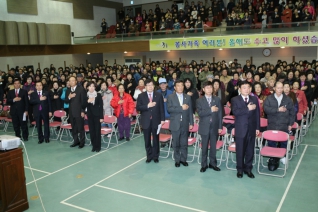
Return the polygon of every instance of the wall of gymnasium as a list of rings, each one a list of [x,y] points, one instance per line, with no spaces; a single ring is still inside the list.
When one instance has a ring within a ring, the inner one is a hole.
[[[68,24],[71,26],[71,30],[75,35],[76,37],[83,36],[92,36],[98,34],[101,30],[100,25],[102,18],[106,18],[108,25],[114,25],[116,22],[116,11],[114,8],[110,8],[94,6],[93,7],[94,20],[78,19],[74,19],[73,14],[73,7],[72,3],[64,2],[49,0],[43,0],[37,1],[37,15],[32,15],[12,13],[8,13],[7,8],[7,0],[0,0],[0,20],[7,21],[28,22],[45,23]]]
[[[216,62],[224,60],[227,62],[232,61],[236,58],[238,62],[244,65],[246,60],[252,58],[254,65],[259,65],[265,62],[269,62],[275,65],[278,59],[284,60],[291,64],[294,55],[295,57],[295,61],[304,60],[312,61],[314,59],[318,59],[317,53],[318,49],[317,47],[291,47],[283,49],[279,48],[271,48],[271,55],[268,57],[263,56],[263,48],[235,49],[213,50],[203,50],[181,51],[174,51],[168,52],[164,51],[150,52],[128,52],[127,54],[121,53],[114,53],[110,54],[106,53],[103,54],[103,59],[109,61],[109,64],[113,64],[116,58],[117,64],[124,64],[126,58],[147,58],[142,63],[149,62],[149,58],[152,61],[158,61],[162,62],[164,60],[176,62],[179,62],[179,59],[184,60],[189,63],[193,60],[199,62],[201,59],[212,62],[214,57]]]
[[[60,67],[64,67],[64,61],[67,67],[71,64],[75,66],[79,66],[79,64],[84,64],[86,67],[86,63],[90,63],[94,66],[98,63],[103,63],[103,55],[102,53],[98,54],[89,54],[91,55],[83,54],[74,54],[54,55],[32,56],[26,56],[4,57],[0,57],[0,70],[7,72],[7,67],[9,64],[9,68],[14,68],[17,66],[21,67],[26,66],[33,65],[34,69],[38,69],[38,64],[40,64],[41,71],[42,70],[47,67],[50,67],[50,64],[53,64],[56,68]]]

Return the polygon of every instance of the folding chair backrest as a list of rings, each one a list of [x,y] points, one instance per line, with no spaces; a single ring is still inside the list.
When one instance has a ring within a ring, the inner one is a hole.
[[[105,115],[104,118],[104,123],[108,123],[113,124],[117,122],[117,118],[114,116],[109,115]]]
[[[231,134],[234,138],[235,134],[235,128],[233,128],[231,132]]]
[[[195,123],[193,126],[194,127],[190,130],[189,131],[189,132],[194,133],[198,132],[198,124]]]
[[[297,113],[297,120],[300,121],[303,119],[303,114],[299,113]]]
[[[296,122],[294,122],[293,126],[292,124],[292,129],[298,129],[298,123]]]
[[[165,130],[169,130],[170,122],[170,120],[165,120],[165,123],[160,127]]]
[[[219,136],[222,136],[226,134],[227,132],[227,128],[223,126],[222,131],[223,132],[219,133]]]
[[[268,125],[268,120],[265,118],[260,118],[260,127],[267,127]]]
[[[231,110],[228,106],[224,106],[225,115],[230,115]]]
[[[276,130],[266,130],[268,131],[264,131],[262,135],[264,139],[277,142],[284,142],[288,140],[289,139],[289,135],[285,132]]]
[[[60,117],[66,116],[66,112],[62,110],[58,110],[54,111],[54,115],[53,113],[54,117],[62,118]]]
[[[134,110],[132,114],[132,116],[137,116],[138,114],[137,110],[136,109],[135,107]]]
[[[7,105],[3,107],[4,112],[5,111],[9,111],[10,110],[10,106]]]

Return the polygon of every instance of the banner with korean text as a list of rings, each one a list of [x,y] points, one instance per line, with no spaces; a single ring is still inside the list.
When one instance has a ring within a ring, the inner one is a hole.
[[[318,46],[318,32],[298,32],[296,33],[262,34],[240,35],[217,36],[201,37],[177,38],[155,39],[149,41],[150,51],[173,50],[186,50],[209,49],[232,48],[249,48],[272,47],[295,47],[314,46]]]

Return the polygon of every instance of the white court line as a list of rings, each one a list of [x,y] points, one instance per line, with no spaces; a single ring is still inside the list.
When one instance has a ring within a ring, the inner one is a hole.
[[[40,180],[47,177],[51,175],[59,172],[73,166],[78,164],[89,159],[97,156],[109,150],[124,144],[128,142],[127,141],[125,142],[124,142],[108,149],[100,152],[88,157],[83,159],[79,161],[69,165],[65,167],[51,173],[45,176],[39,178],[34,181],[34,180],[26,184],[27,185],[28,185],[35,182],[36,181]]]
[[[318,147],[318,145],[314,145],[306,144],[299,144],[302,145],[307,146]]]
[[[24,167],[24,168],[29,169],[40,172],[47,174],[51,174],[51,173],[37,169],[32,168],[25,166]]]
[[[88,212],[94,212],[94,211],[81,207],[68,203],[64,202],[62,203],[68,206],[82,210]]]
[[[71,199],[76,196],[95,186],[100,183],[116,175],[125,170],[138,163],[146,158],[147,157],[144,157],[135,162],[127,166],[111,175],[105,178],[90,186],[69,197],[66,199],[61,201],[60,203],[65,204],[67,200]],[[67,204],[67,205],[72,206],[70,207],[76,206],[68,203]],[[87,211],[86,209],[85,211]]]
[[[123,193],[129,195],[134,196],[145,199],[153,201],[162,203],[164,204],[171,205],[173,206],[182,208],[194,211],[202,212],[206,212],[205,211],[189,207],[173,203],[160,200],[152,198],[145,196],[140,195],[127,192],[111,188],[99,185],[94,185],[97,187],[98,187],[114,191],[121,193]]]
[[[280,202],[280,203],[277,208],[276,212],[279,212],[280,211],[286,197],[292,183],[299,167],[304,155],[306,151],[308,146],[306,145],[304,150],[296,167],[293,174],[285,191]]]

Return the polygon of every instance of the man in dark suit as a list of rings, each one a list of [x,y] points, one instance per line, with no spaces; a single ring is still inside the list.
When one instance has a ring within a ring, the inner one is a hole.
[[[278,8],[275,8],[274,12],[272,14],[272,23],[277,25],[273,25],[272,27],[274,28],[278,28],[279,26],[278,24],[281,23],[281,14],[278,10]]]
[[[260,110],[258,100],[256,97],[249,95],[251,91],[251,87],[250,83],[246,81],[239,82],[239,89],[240,95],[232,98],[231,102],[233,115],[235,116],[235,132],[236,150],[237,172],[237,177],[242,179],[243,175],[243,171],[250,178],[255,178],[251,171],[253,167],[252,165],[253,161],[255,144],[255,137],[259,134],[260,124]]]
[[[52,115],[51,102],[48,91],[43,91],[43,86],[42,82],[36,82],[36,92],[31,93],[30,98],[30,102],[33,106],[33,114],[36,121],[37,130],[38,134],[38,142],[39,144],[43,143],[44,139],[45,139],[46,144],[50,142],[49,138],[50,136],[49,123],[49,119]],[[42,120],[44,124],[44,135],[43,137],[42,126]]]
[[[86,113],[84,113],[86,105],[87,99],[87,94],[85,90],[82,86],[77,84],[77,81],[75,77],[71,77],[70,76],[69,81],[71,88],[66,91],[66,95],[65,102],[69,104],[69,116],[72,128],[72,134],[74,141],[74,143],[69,147],[74,147],[79,146],[80,149],[84,147],[85,143],[84,119],[85,114]],[[77,135],[80,134],[80,137]]]
[[[219,134],[222,130],[222,106],[220,98],[216,96],[212,96],[213,90],[213,84],[209,81],[204,82],[202,87],[205,94],[202,98],[197,99],[196,104],[197,110],[200,120],[198,133],[200,134],[202,141],[202,152],[201,167],[200,172],[205,172],[208,167],[216,171],[220,171],[220,168],[217,167],[216,152],[216,142]],[[207,164],[208,146],[210,146],[209,159],[209,167]]]
[[[169,128],[172,133],[173,144],[175,163],[175,167],[180,167],[180,163],[185,166],[188,166],[187,160],[188,148],[188,139],[189,129],[191,130],[194,124],[193,117],[193,112],[192,108],[191,97],[183,93],[184,89],[184,82],[181,80],[177,80],[175,83],[175,93],[169,95],[167,101],[167,109],[170,114],[170,124]]]
[[[14,89],[9,91],[8,94],[7,99],[7,103],[11,106],[10,109],[10,114],[12,118],[13,128],[14,126],[15,136],[16,136],[21,138],[20,129],[21,127],[22,131],[23,140],[28,142],[28,134],[29,136],[26,119],[27,120],[29,100],[28,99],[28,94],[26,90],[22,89],[21,88],[21,83],[19,79],[15,79],[14,82]]]
[[[141,125],[143,129],[147,158],[146,163],[150,163],[153,159],[155,163],[159,163],[159,134],[157,134],[158,125],[161,124],[162,126],[165,122],[165,114],[164,109],[163,98],[161,94],[154,91],[154,82],[150,79],[146,79],[145,84],[146,92],[140,93],[137,99],[137,104],[136,109],[141,112]],[[153,145],[151,145],[151,136],[152,134]]]

